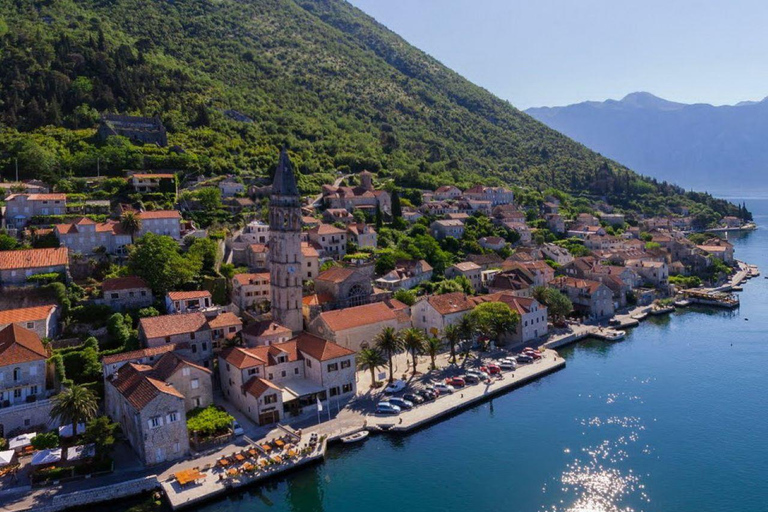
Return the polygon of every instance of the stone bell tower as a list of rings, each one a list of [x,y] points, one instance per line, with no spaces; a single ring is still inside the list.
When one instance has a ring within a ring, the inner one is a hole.
[[[291,163],[286,150],[282,149],[272,187],[269,209],[270,238],[269,245],[271,289],[271,308],[273,321],[290,329],[295,333],[303,330],[302,305],[301,230],[301,214],[300,197]]]

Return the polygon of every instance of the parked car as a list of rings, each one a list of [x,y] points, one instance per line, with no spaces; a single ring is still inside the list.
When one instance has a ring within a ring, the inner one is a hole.
[[[479,383],[481,379],[475,374],[469,374],[469,373],[462,376],[462,379],[468,384],[475,384]]]
[[[389,384],[384,390],[386,394],[393,394],[402,391],[407,387],[405,381],[400,380],[396,380]]]
[[[435,398],[439,397],[441,393],[440,392],[435,386],[431,385],[426,385],[428,386],[425,386],[424,390],[430,393],[435,395]]]
[[[534,349],[529,347],[528,347],[523,350],[523,353],[530,356],[534,358],[534,360],[541,359],[542,355],[540,351]]]
[[[501,368],[498,366],[494,364],[489,364],[489,365],[481,367],[480,369],[490,375],[493,375],[501,373]]]
[[[442,395],[443,394],[452,394],[455,390],[456,389],[452,386],[447,384],[440,383],[436,383],[433,387]]]
[[[422,404],[425,400],[423,397],[415,392],[412,393],[408,393],[403,395],[403,399],[413,403],[415,405]]]
[[[532,356],[524,354],[521,354],[516,357],[517,362],[520,363],[524,363],[528,364],[533,362],[534,360]]]
[[[456,388],[460,388],[466,386],[466,382],[463,378],[459,377],[448,377],[450,378],[446,378],[445,383]]]
[[[414,403],[408,400],[402,398],[392,397],[387,401],[391,404],[400,408],[401,411],[405,410],[409,410],[413,408]]]
[[[401,408],[388,402],[379,402],[376,407],[376,414],[389,415],[397,415],[401,412]]]
[[[232,424],[232,429],[235,436],[240,436],[244,435],[244,431],[241,425],[235,420],[234,420]]]
[[[431,401],[436,399],[438,395],[435,391],[431,391],[426,389],[421,389],[423,390],[416,390],[414,393],[421,397],[425,402],[427,401]]]
[[[517,364],[511,361],[502,361],[499,363],[499,367],[503,370],[514,370],[517,368]]]

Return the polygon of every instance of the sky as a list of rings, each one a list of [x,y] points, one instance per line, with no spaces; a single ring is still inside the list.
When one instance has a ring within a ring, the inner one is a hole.
[[[751,0],[445,0],[348,0],[411,43],[469,79],[519,108],[563,105],[590,100],[619,99],[631,92],[646,91],[669,100],[690,103],[732,104],[747,100],[760,100],[768,95],[768,2]]]

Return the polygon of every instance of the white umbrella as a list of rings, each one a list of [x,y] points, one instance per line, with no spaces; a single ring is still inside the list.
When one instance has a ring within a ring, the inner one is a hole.
[[[72,437],[72,425],[71,423],[59,427],[58,430],[59,437],[66,437],[64,438]],[[78,423],[76,428],[77,434],[81,434],[85,432],[86,428],[85,423]]]
[[[6,466],[12,463],[15,454],[15,450],[7,450],[5,451],[0,451],[0,466]]]
[[[32,432],[33,433],[28,433],[17,436],[9,440],[9,445],[7,446],[11,449],[21,449],[27,446],[31,445],[31,441],[38,433]]]
[[[34,454],[32,458],[31,464],[35,466],[51,464],[57,462],[61,461],[62,451],[59,447],[55,449],[47,449],[39,451]]]

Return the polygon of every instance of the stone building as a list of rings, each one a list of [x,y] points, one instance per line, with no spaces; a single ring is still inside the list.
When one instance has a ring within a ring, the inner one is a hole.
[[[166,294],[165,301],[166,310],[169,314],[178,313],[186,313],[200,311],[207,311],[214,307],[211,293],[206,290],[194,290],[192,291],[170,291]]]
[[[143,318],[139,322],[139,336],[146,346],[150,348],[171,344],[185,343],[188,351],[184,355],[188,356],[191,360],[207,368],[211,367],[212,348],[212,334],[208,321],[203,313],[199,312],[182,313]]]
[[[59,307],[53,303],[46,305],[13,309],[0,311],[0,330],[12,324],[19,326],[34,332],[41,338],[53,338],[59,333]]]
[[[347,246],[347,231],[330,224],[321,224],[316,227],[309,229],[307,233],[310,241],[319,251],[325,257],[341,260],[346,254]]]
[[[5,212],[4,219],[6,227],[19,229],[28,225],[33,217],[37,216],[60,215],[66,214],[67,202],[67,198],[66,194],[58,193],[52,193],[48,194],[11,194],[5,198]]]
[[[29,276],[44,273],[63,273],[68,280],[69,276],[69,260],[67,248],[45,248],[41,249],[15,250],[11,251],[0,251],[0,286],[16,286],[25,284]]]
[[[3,407],[7,407],[43,398],[46,392],[47,360],[50,356],[49,351],[43,344],[40,338],[35,332],[12,323],[2,329],[0,333],[0,401]]]
[[[101,141],[105,141],[109,136],[123,136],[135,143],[148,144],[155,144],[161,147],[165,147],[168,143],[166,130],[159,117],[146,117],[111,114],[106,113],[101,115],[101,121],[96,134]]]
[[[286,150],[282,149],[271,192],[269,215],[271,238],[269,242],[271,294],[271,310],[274,321],[289,328],[294,332],[303,330],[302,305],[302,279],[301,258],[302,216],[299,191],[297,187],[293,169]]]
[[[147,283],[142,279],[136,276],[127,276],[103,280],[102,287],[103,303],[108,305],[113,309],[120,311],[149,307],[154,303],[154,297],[152,292]]]
[[[266,425],[281,421],[288,417],[315,411],[318,403],[331,401],[335,407],[354,396],[356,389],[355,372],[356,368],[354,352],[331,342],[306,333],[302,333],[289,341],[253,347],[233,347],[223,350],[219,356],[219,372],[224,396],[249,418],[260,425]]]
[[[370,302],[373,292],[373,287],[371,281],[373,269],[369,266],[361,267],[346,267],[334,266],[320,273],[315,279],[315,291],[317,295],[326,295],[329,299],[330,307],[339,308],[361,305]]]
[[[445,331],[445,327],[458,323],[464,315],[468,313],[474,308],[474,304],[467,295],[462,292],[455,292],[446,294],[420,297],[411,308],[411,318],[414,327],[422,329],[427,333],[437,335]]]
[[[141,228],[135,238],[139,238],[149,232],[159,235],[169,236],[176,240],[181,240],[181,215],[179,211],[175,210],[157,210],[153,211],[142,211],[137,215],[141,222]]]
[[[251,309],[255,308],[258,304],[267,302],[271,299],[270,275],[268,272],[259,273],[237,274],[233,276],[232,281],[231,302],[237,306],[241,310]]]
[[[116,255],[125,255],[127,246],[132,242],[131,235],[123,230],[121,225],[118,221],[109,220],[103,223],[97,223],[87,218],[83,217],[73,222],[55,225],[53,229],[62,247],[67,247],[70,251],[87,256],[95,254],[98,248],[103,248],[107,254]]]
[[[309,324],[309,331],[324,339],[328,339],[355,352],[374,345],[375,337],[386,327],[391,327],[398,331],[411,326],[410,309],[406,305],[395,300],[385,302],[376,302],[354,307],[322,312]]]
[[[401,289],[409,289],[431,279],[433,274],[433,268],[424,260],[398,260],[395,265],[394,269],[375,281],[377,286],[387,290],[393,291]]]

